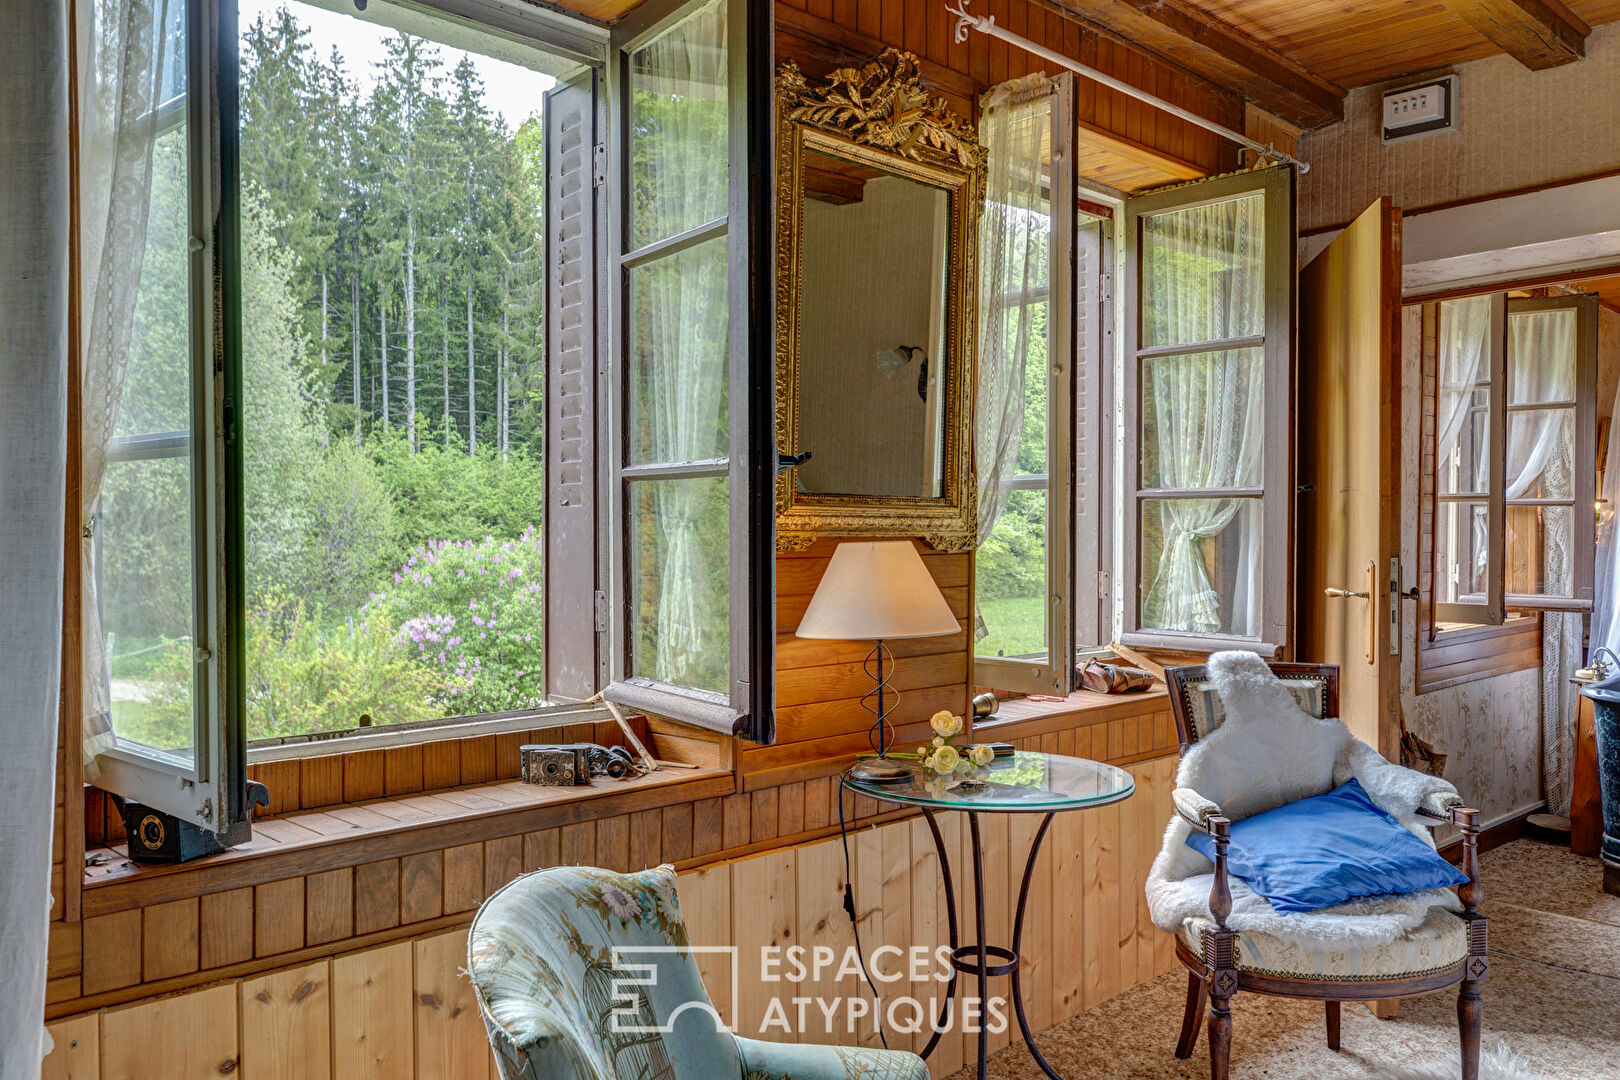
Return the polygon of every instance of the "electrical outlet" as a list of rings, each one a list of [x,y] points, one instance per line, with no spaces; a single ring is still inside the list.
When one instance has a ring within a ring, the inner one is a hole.
[[[1451,130],[1456,127],[1459,78],[1453,75],[1438,80],[1385,93],[1382,99],[1382,139],[1385,143],[1422,134]]]

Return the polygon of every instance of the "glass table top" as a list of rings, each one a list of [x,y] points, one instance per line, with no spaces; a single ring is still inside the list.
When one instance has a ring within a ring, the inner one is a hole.
[[[1134,783],[1129,773],[1117,767],[1092,760],[1020,750],[985,767],[956,772],[946,777],[937,777],[917,764],[899,761],[911,767],[908,779],[886,783],[860,779],[845,774],[841,782],[849,789],[878,800],[933,809],[1008,812],[1053,812],[1102,806],[1121,801],[1134,793]]]

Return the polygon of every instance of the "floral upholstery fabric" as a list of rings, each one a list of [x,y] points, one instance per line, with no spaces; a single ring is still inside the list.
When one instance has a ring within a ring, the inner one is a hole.
[[[688,942],[672,866],[630,874],[585,867],[556,867],[520,877],[494,894],[478,912],[470,932],[468,969],[503,1080],[723,1080],[728,1077],[791,1080],[927,1080],[926,1066],[912,1054],[835,1047],[783,1046],[738,1038],[723,1027],[704,988]]]
[[[1339,980],[1377,980],[1425,974],[1447,968],[1463,959],[1467,953],[1466,922],[1451,911],[1433,906],[1424,922],[1394,942],[1368,943],[1323,940],[1309,944],[1288,941],[1257,931],[1239,931],[1235,965],[1242,971],[1291,977]],[[1195,955],[1202,955],[1204,932],[1215,925],[1209,919],[1188,919],[1177,935]]]

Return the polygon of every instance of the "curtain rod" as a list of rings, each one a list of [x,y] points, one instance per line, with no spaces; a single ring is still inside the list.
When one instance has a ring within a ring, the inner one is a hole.
[[[1087,78],[1228,139],[1262,155],[1297,167],[1301,173],[1309,172],[1309,165],[1301,160],[1158,97],[996,25],[994,16],[976,16],[966,11],[971,0],[956,0],[957,6],[953,8],[947,0],[946,11],[957,18],[953,39],[958,43],[966,42],[970,28],[1005,41],[1025,51],[1060,65]]]

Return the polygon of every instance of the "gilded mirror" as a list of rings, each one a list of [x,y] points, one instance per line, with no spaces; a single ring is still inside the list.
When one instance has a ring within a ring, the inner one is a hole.
[[[976,500],[971,431],[976,336],[977,228],[983,200],[984,153],[966,122],[921,88],[915,56],[891,48],[860,69],[841,68],[813,87],[790,60],[778,72],[778,319],[777,428],[781,455],[802,461],[779,474],[777,536],[783,549],[805,548],[817,535],[919,536],[942,550],[966,550],[975,542]]]

